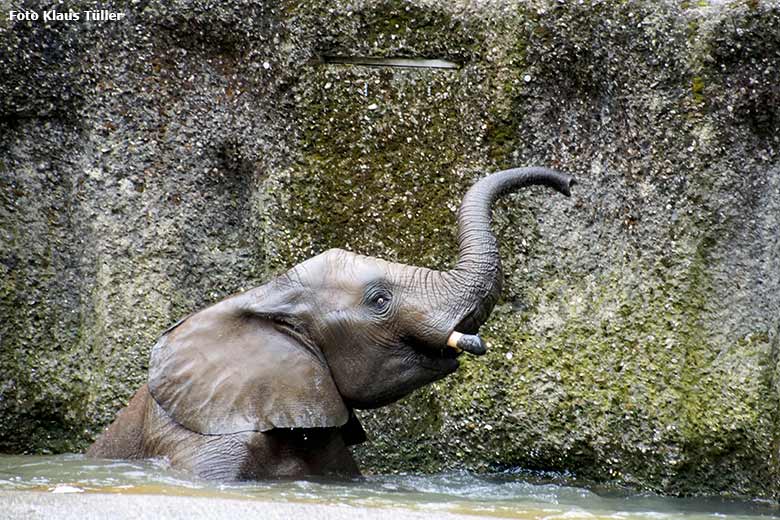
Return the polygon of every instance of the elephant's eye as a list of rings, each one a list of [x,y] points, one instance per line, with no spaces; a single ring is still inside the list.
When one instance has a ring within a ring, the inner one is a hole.
[[[368,299],[368,301],[371,307],[380,312],[386,310],[389,306],[391,298],[390,295],[383,291],[372,294]]]

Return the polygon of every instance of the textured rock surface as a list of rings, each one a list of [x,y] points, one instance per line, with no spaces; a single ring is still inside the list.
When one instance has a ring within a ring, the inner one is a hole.
[[[388,408],[361,414],[372,441],[356,450],[365,468],[375,471],[431,471],[446,467],[563,469],[588,478],[625,482],[669,493],[721,492],[778,497],[780,260],[780,10],[774,2],[438,2],[418,0],[267,3],[145,0],[112,4],[127,15],[123,22],[11,22],[3,11],[0,31],[0,451],[52,452],[83,449],[144,380],[149,349],[164,326],[187,313],[262,280],[331,246],[437,268],[450,266],[455,256],[454,212],[468,185],[489,171],[520,165],[548,165],[576,174],[580,183],[571,201],[537,188],[502,200],[495,214],[507,281],[503,298],[483,332],[491,347],[487,357],[465,361],[459,373]],[[458,70],[378,68],[327,63],[327,56],[424,57],[455,61]],[[27,2],[26,7],[41,10],[50,4]],[[74,12],[90,3],[71,2]]]

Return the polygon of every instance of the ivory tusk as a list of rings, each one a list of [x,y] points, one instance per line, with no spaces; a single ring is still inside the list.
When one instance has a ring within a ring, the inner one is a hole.
[[[461,350],[457,345],[463,334],[460,333],[456,331],[453,331],[449,337],[447,341],[447,346],[448,346],[455,349],[459,351]]]

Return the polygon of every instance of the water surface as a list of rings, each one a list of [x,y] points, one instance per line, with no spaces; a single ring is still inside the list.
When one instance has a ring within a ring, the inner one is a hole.
[[[742,520],[765,518],[780,518],[780,510],[770,502],[729,500],[718,498],[675,498],[632,492],[618,488],[600,488],[584,485],[562,475],[540,475],[524,472],[489,474],[459,472],[430,475],[374,475],[346,481],[300,480],[241,483],[214,483],[197,479],[186,473],[174,470],[162,461],[95,461],[76,454],[53,456],[0,456],[0,504],[3,499],[2,491],[32,491],[69,494],[81,493],[173,495],[187,497],[229,498],[247,500],[353,506],[365,508],[401,508],[419,512],[448,513],[528,519],[553,519],[590,518],[673,520],[681,519]]]

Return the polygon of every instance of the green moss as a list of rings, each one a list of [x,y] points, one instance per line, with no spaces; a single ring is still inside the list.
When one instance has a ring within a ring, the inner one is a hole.
[[[31,446],[41,453],[57,453],[82,449],[88,441],[86,409],[90,403],[86,397],[89,386],[78,367],[80,363],[66,346],[71,344],[73,332],[66,311],[51,303],[47,290],[55,285],[54,280],[51,243],[57,243],[56,237],[51,237],[46,244],[40,264],[6,271],[0,290],[0,297],[3,303],[0,335],[3,339],[3,348],[0,353],[0,413],[6,419],[0,423],[0,452],[18,452],[27,450]],[[2,231],[14,237],[15,229],[7,228]]]
[[[695,103],[703,103],[705,99],[704,94],[704,89],[705,87],[703,77],[697,76],[692,79],[691,85],[691,89]]]
[[[274,242],[279,267],[294,264],[328,247],[343,247],[369,254],[441,268],[448,264],[455,244],[454,214],[463,184],[453,166],[468,152],[467,138],[474,133],[462,126],[458,104],[466,80],[454,72],[374,69],[354,66],[326,66],[307,78],[302,95],[307,99],[302,118],[305,128],[303,158],[278,183],[275,192],[279,197],[274,217],[283,231]],[[347,177],[343,172],[355,172]]]
[[[688,35],[689,41],[694,41],[697,36],[699,32],[700,28],[700,21],[696,19],[691,19],[693,20],[688,21]]]
[[[323,54],[365,55],[379,57],[393,57],[400,56],[441,58],[463,63],[472,59],[474,50],[480,47],[478,17],[456,17],[451,10],[434,4],[422,5],[418,3],[399,0],[385,0],[356,6],[354,10],[318,10],[309,3],[300,3],[291,10],[302,16],[318,16],[320,25],[333,29],[320,51]]]

